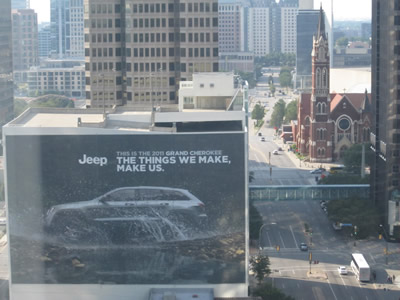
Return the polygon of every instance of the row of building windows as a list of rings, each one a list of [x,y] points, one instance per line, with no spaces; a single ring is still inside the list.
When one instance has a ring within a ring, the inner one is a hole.
[[[129,33],[125,35],[125,41],[128,43],[132,42],[137,43],[146,43],[163,42],[167,42],[167,33],[135,33],[131,35]],[[177,41],[184,42],[211,42],[211,33],[181,33],[176,35],[175,33],[168,33],[168,42],[173,42]],[[85,42],[98,43],[104,43],[113,41],[113,34],[101,33],[96,34],[91,34],[91,38],[89,41],[89,34],[85,34]],[[218,42],[218,33],[213,31],[212,36],[212,42]]]
[[[166,4],[162,3],[163,4],[135,4],[127,3],[125,9],[126,14],[133,13],[155,13],[166,12]],[[196,2],[192,3],[179,3],[179,11],[182,12],[218,12],[218,3],[216,2],[211,3],[207,2],[201,2],[199,3]],[[167,11],[171,13],[175,11],[174,4],[169,2]]]

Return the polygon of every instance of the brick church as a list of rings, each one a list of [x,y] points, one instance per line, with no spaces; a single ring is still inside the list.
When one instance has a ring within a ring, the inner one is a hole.
[[[324,13],[321,7],[317,32],[313,37],[312,64],[312,86],[311,93],[302,93],[298,101],[298,112],[297,121],[292,122],[293,139],[300,153],[309,157],[309,162],[319,162],[323,163],[335,161],[339,161],[343,156],[344,151],[354,144],[358,143],[369,142],[370,128],[371,124],[371,111],[370,94],[366,93],[329,93],[330,63],[328,38],[325,32]]]

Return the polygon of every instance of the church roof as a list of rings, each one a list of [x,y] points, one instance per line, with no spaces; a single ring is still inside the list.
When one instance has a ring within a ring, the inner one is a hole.
[[[364,110],[365,100],[366,96],[368,100],[368,93],[355,93],[341,94],[337,93],[332,99],[333,94],[331,94],[331,99],[330,108],[331,112],[332,112],[345,96],[357,110],[362,109]],[[369,106],[369,100],[368,103],[367,105]]]
[[[364,112],[371,112],[371,104],[369,100],[368,93],[367,89],[365,89],[364,98],[362,105],[362,107],[361,107]]]

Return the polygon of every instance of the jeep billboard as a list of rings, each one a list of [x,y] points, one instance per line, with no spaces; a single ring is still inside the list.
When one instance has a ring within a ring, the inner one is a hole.
[[[245,168],[244,133],[222,134],[126,135],[76,135],[6,136],[7,188],[9,219],[11,278],[13,284],[63,284],[95,284],[99,283],[124,284],[209,284],[245,283]]]

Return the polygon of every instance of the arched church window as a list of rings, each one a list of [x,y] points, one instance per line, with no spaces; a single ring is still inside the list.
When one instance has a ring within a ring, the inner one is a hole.
[[[319,50],[318,55],[319,53],[319,58],[320,60],[324,60],[325,58],[325,51],[324,47],[320,47]]]
[[[317,156],[321,156],[321,150],[319,147],[317,150]]]
[[[316,87],[319,88],[321,87],[321,73],[320,68],[317,68],[316,71]]]
[[[326,103],[321,103],[321,113],[326,113]]]
[[[321,151],[321,155],[324,156],[325,156],[325,148],[322,148]]]
[[[322,86],[326,88],[328,87],[328,78],[327,69],[325,68],[323,68],[322,75]]]

